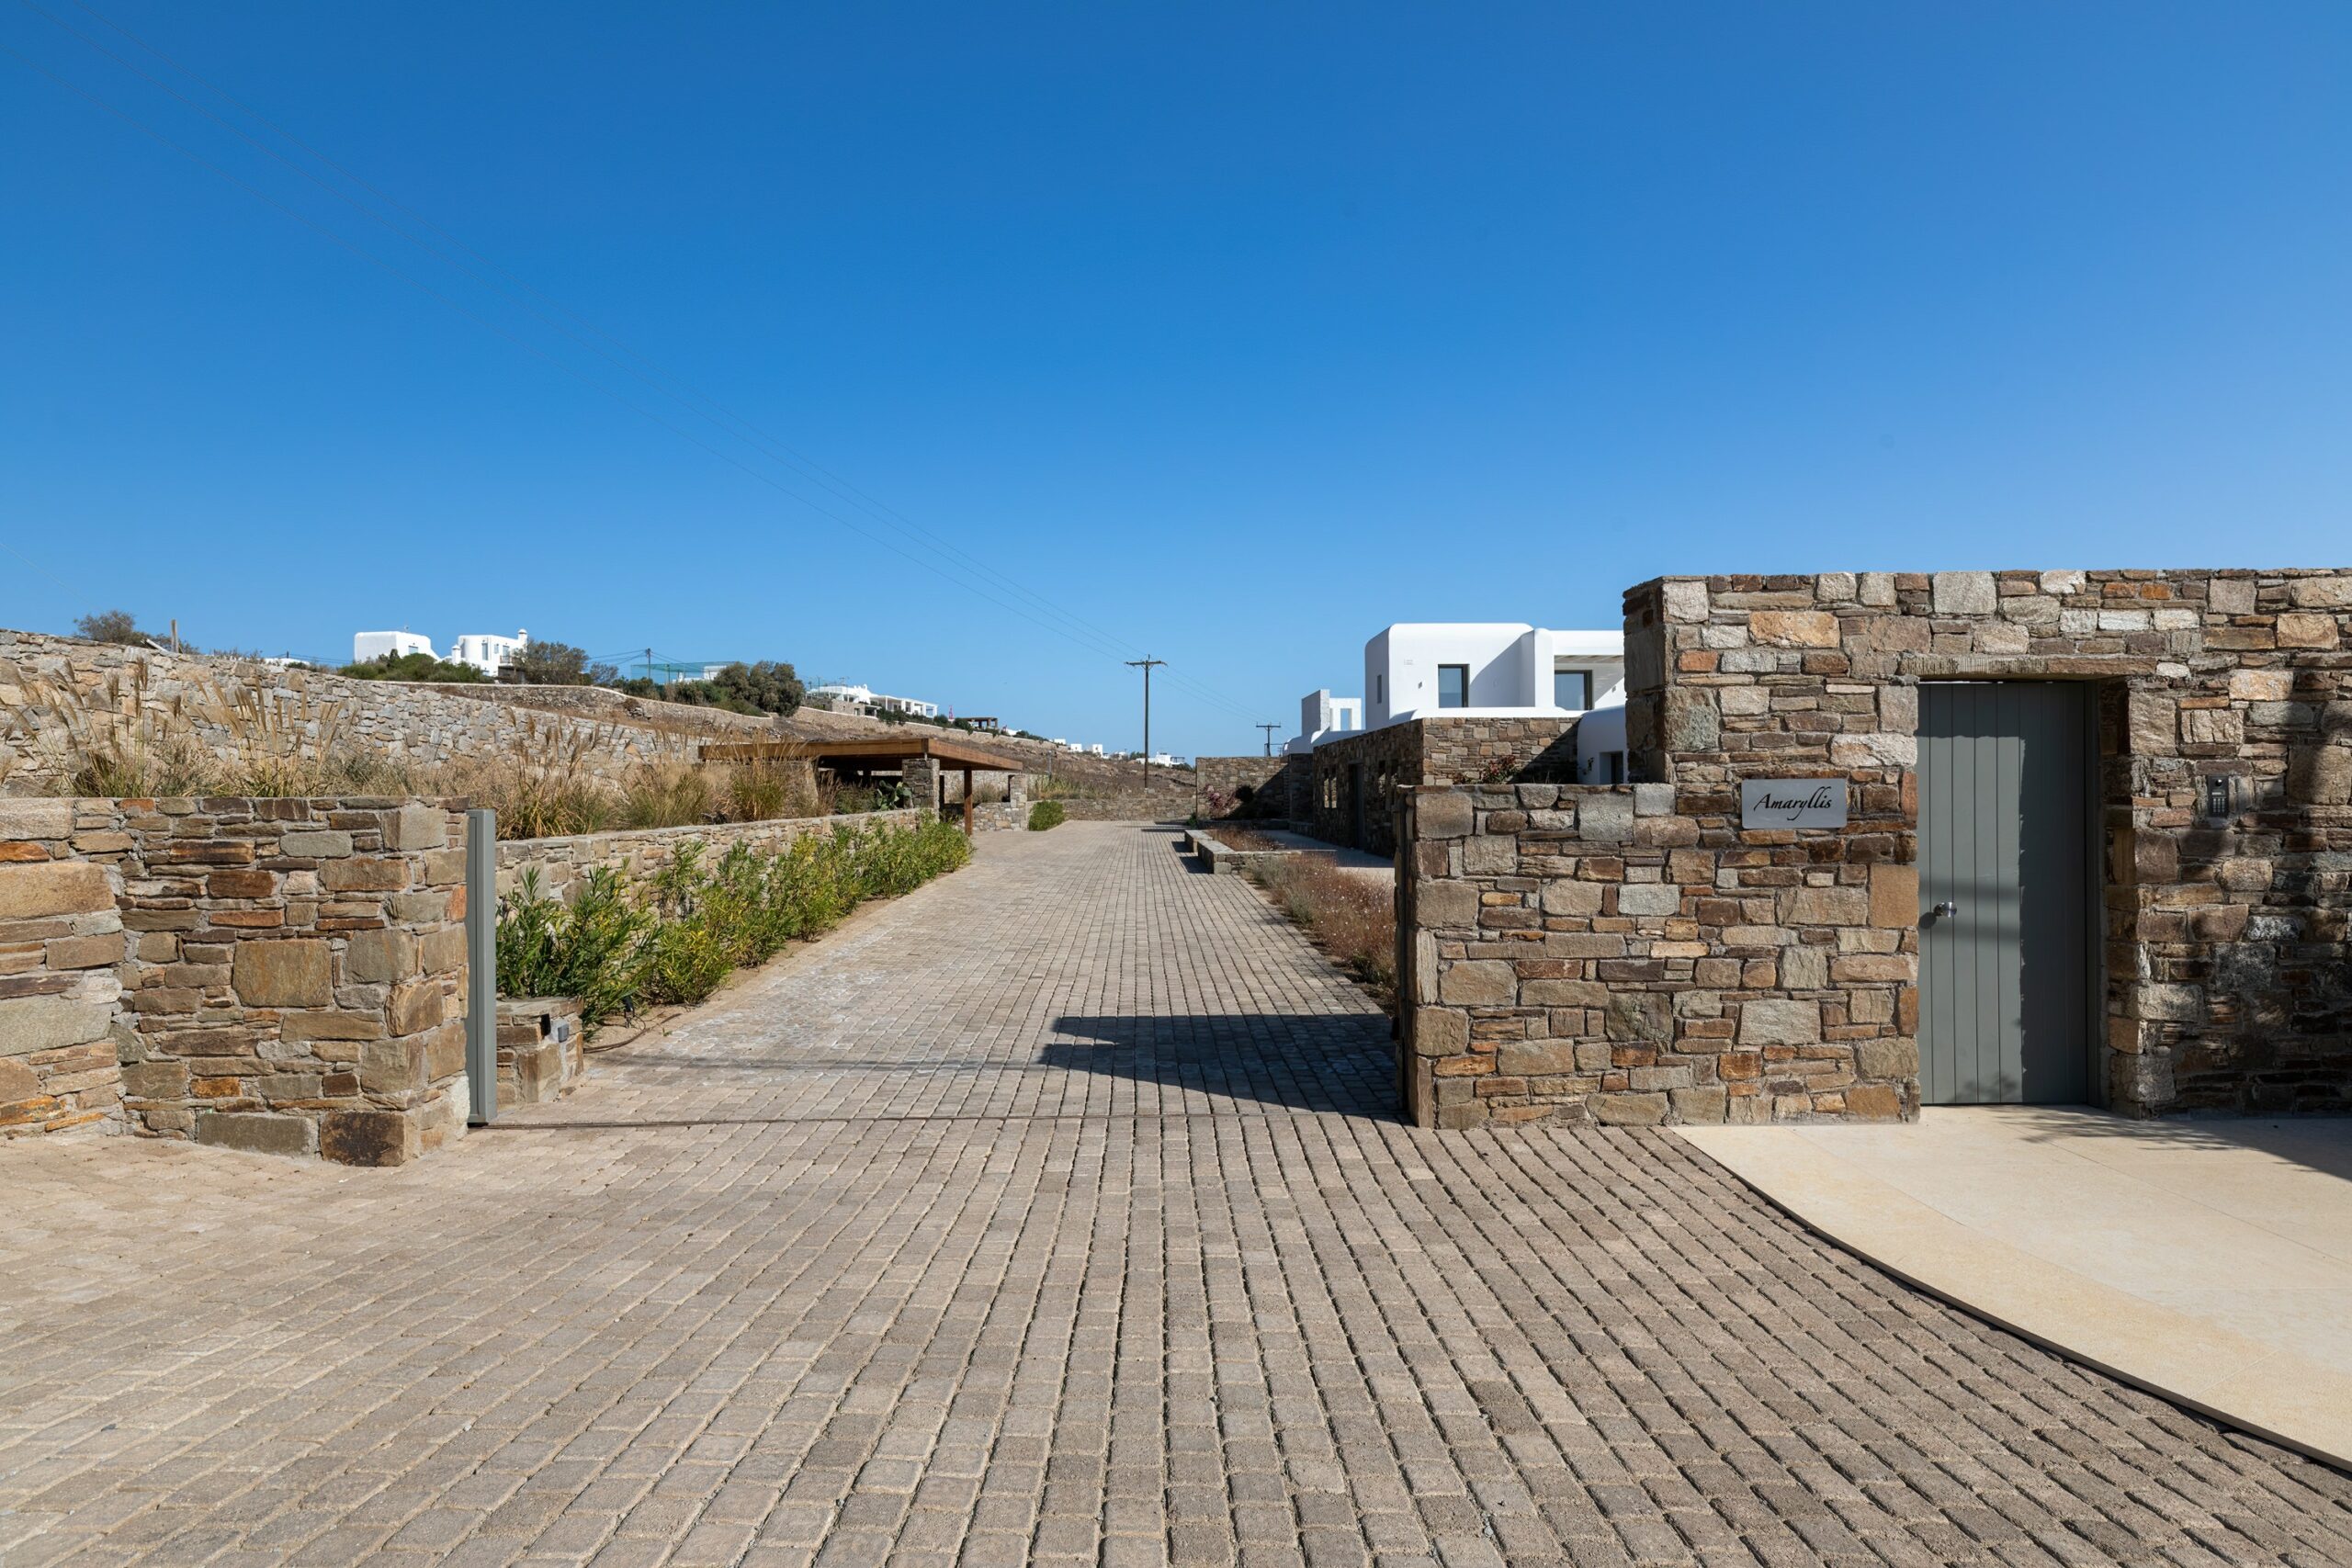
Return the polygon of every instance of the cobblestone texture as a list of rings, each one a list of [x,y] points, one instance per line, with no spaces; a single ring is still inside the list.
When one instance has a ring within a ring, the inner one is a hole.
[[[1187,871],[1165,831],[1075,824],[983,840],[978,863],[741,983],[664,1042],[610,1054],[581,1093],[400,1171],[351,1171],[175,1144],[43,1140],[0,1150],[10,1221],[0,1294],[0,1562],[555,1562],[721,1564],[1889,1562],[2342,1562],[2352,1559],[2352,1479],[2244,1440],[1959,1317],[1815,1243],[1668,1134],[1642,1130],[1422,1133],[1398,1123],[1385,1025],[1250,887]]]

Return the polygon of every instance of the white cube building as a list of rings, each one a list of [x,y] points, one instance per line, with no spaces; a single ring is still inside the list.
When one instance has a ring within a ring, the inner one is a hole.
[[[527,631],[520,631],[513,637],[489,634],[463,634],[456,639],[450,658],[451,661],[470,665],[494,680],[502,676],[506,668],[528,643]]]
[[[1335,698],[1327,687],[1307,694],[1301,701],[1301,727],[1299,735],[1288,741],[1286,750],[1292,754],[1307,754],[1325,740],[1347,734],[1359,732],[1364,728],[1364,705],[1362,697]]]
[[[353,663],[366,663],[418,653],[429,658],[437,657],[429,638],[405,630],[394,631],[365,632],[355,634],[353,645]]]
[[[1490,717],[1575,715],[1623,702],[1624,660],[1622,631],[1552,630],[1518,623],[1399,623],[1384,629],[1365,645],[1365,723],[1370,728],[1430,716]]]

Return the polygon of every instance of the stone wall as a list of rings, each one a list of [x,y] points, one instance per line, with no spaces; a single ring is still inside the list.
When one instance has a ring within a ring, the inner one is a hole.
[[[1649,784],[1627,786],[1510,784],[1408,788],[1399,793],[1399,952],[1403,1084],[1408,1117],[1422,1126],[1458,1127],[1539,1120],[1640,1124],[1845,1116],[1893,1120],[1917,1109],[1912,959],[1904,948],[1917,884],[1885,835],[1740,831],[1736,791]]]
[[[397,1164],[464,1132],[463,817],[447,806],[367,799],[66,800],[9,803],[0,874],[0,909],[24,909],[32,922],[79,921],[41,940],[50,977],[71,971],[77,988],[25,998],[76,1008],[66,1032],[85,1036],[93,1059],[80,1068],[93,1109],[106,1091],[95,1055],[99,1038],[119,1066],[119,1120],[133,1131],[266,1152],[311,1155],[354,1164]],[[110,963],[112,998],[93,969]]]
[[[80,801],[0,799],[0,1137],[70,1131],[119,1132],[123,1125],[120,1071],[114,1036],[126,944],[115,879],[103,865],[80,860],[81,846],[102,851],[118,830],[110,811],[83,811]]]
[[[702,844],[706,865],[740,842],[763,854],[779,852],[799,838],[842,829],[863,833],[881,825],[916,827],[932,815],[919,807],[854,815],[612,831],[583,835],[501,841],[497,847],[497,888],[502,900],[519,891],[526,870],[537,870],[541,895],[569,900],[573,886],[592,869],[605,867],[619,873],[625,892],[639,899],[648,897],[654,880],[685,843]]]
[[[563,756],[568,772],[618,785],[647,761],[692,761],[697,741],[737,716],[719,714],[697,730],[675,719],[680,705],[643,705],[671,710],[659,723],[629,719],[619,694],[599,693],[581,716],[543,709],[562,688],[522,688],[532,699],[500,698],[493,688],[356,681],[316,671],[279,671],[254,663],[0,630],[0,795],[54,795],[68,786],[76,754],[110,742],[118,749],[157,748],[191,740],[219,771],[235,772],[286,756],[317,762],[331,755],[383,757],[422,772],[493,760],[509,753]]]
[[[735,740],[792,738],[787,722],[769,716],[740,714],[724,709],[638,696],[606,687],[589,685],[513,685],[499,683],[379,682],[435,700],[453,699],[566,715],[632,728],[640,728],[705,739]]]
[[[1849,779],[1860,809],[1842,838],[1879,860],[1909,866],[1916,859],[1918,683],[1939,679],[2058,679],[2097,682],[2100,694],[2107,1033],[2102,1084],[2111,1108],[2142,1114],[2185,1109],[2313,1110],[2352,1107],[2352,976],[2347,976],[2347,920],[2352,920],[2352,571],[2201,570],[1825,574],[1658,580],[1628,592],[1629,742],[1638,773],[1697,791],[1732,791],[1744,776],[1832,773]],[[2226,780],[2232,808],[2218,820],[2200,814],[2209,780]],[[1905,953],[1916,951],[1916,918],[1906,918]]]
[[[1270,756],[1200,757],[1193,761],[1194,791],[1193,814],[1205,820],[1225,818],[1288,818],[1291,814],[1290,783],[1293,773],[1304,773],[1306,758],[1294,759],[1286,753]]]
[[[1312,752],[1305,810],[1293,815],[1316,838],[1380,854],[1395,853],[1394,794],[1399,788],[1491,781],[1572,782],[1575,775],[1575,718],[1419,718],[1328,741]]]

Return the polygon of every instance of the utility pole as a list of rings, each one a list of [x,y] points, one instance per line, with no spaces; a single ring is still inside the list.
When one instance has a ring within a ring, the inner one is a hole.
[[[1143,747],[1144,786],[1148,801],[1150,778],[1151,754],[1149,737],[1149,694],[1150,671],[1152,668],[1164,665],[1167,661],[1147,657],[1143,660],[1125,661],[1131,667],[1140,667],[1143,671],[1144,711]]]
[[[1255,726],[1265,732],[1265,747],[1264,755],[1270,759],[1272,753],[1271,742],[1272,734],[1280,726],[1275,723],[1261,723]]]

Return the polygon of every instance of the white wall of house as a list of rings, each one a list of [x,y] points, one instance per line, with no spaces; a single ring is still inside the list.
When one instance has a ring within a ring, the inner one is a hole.
[[[451,661],[471,665],[494,680],[502,675],[506,667],[528,642],[527,631],[522,631],[511,637],[492,634],[465,634],[456,639],[450,658]]]
[[[1622,700],[1611,705],[1595,709],[1581,718],[1577,728],[1577,783],[1590,785],[1628,782],[1626,739],[1626,708]]]
[[[846,705],[874,712],[895,712],[926,717],[936,717],[940,711],[937,704],[916,699],[910,699],[876,693],[869,686],[842,682],[829,682],[814,688],[807,694],[808,698],[838,705]]]
[[[1545,629],[1521,623],[1400,623],[1385,628],[1365,644],[1365,720],[1370,728],[1443,714],[1458,716],[1521,716],[1576,713],[1623,701],[1624,666],[1622,632]],[[1589,683],[1589,700],[1571,706],[1555,703],[1556,671],[1582,672]],[[1451,665],[1466,671],[1466,700],[1455,707],[1442,703],[1441,671]]]
[[[401,657],[412,653],[421,653],[428,657],[436,657],[430,638],[403,630],[398,631],[365,632],[355,634],[353,644],[353,663],[364,663],[392,657]]]
[[[1345,734],[1360,732],[1365,724],[1363,698],[1333,696],[1328,687],[1307,694],[1301,701],[1301,732],[1286,743],[1286,751],[1292,754],[1306,754],[1328,739]]]

